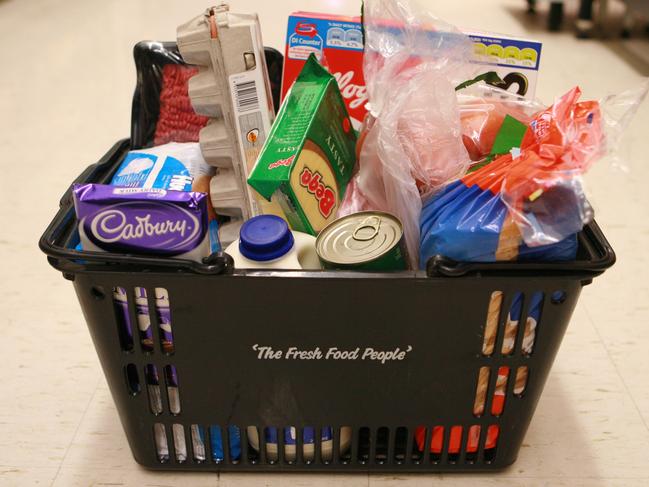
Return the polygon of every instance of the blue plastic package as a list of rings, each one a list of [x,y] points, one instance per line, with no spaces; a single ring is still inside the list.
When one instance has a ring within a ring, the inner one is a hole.
[[[421,239],[420,252],[420,268],[424,269],[429,258],[437,254],[459,261],[482,262],[493,262],[503,260],[532,261],[563,261],[575,259],[578,246],[576,233],[555,244],[536,247],[528,247],[517,234],[507,236],[503,229],[507,229],[508,209],[498,194],[482,189],[476,185],[468,187],[459,179],[423,204],[420,222]],[[513,224],[508,228],[515,229]]]

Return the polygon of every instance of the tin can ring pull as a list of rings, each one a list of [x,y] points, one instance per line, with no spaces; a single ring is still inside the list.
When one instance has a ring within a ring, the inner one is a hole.
[[[378,216],[371,216],[362,221],[355,229],[352,234],[352,238],[358,241],[369,241],[374,239],[379,233],[380,226],[381,222],[381,218]],[[359,235],[360,231],[367,228],[373,229],[373,233],[369,236],[364,237]]]

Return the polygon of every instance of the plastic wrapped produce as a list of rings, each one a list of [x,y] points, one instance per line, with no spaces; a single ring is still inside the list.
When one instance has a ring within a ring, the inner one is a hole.
[[[595,101],[578,102],[581,93],[578,87],[559,97],[551,107],[538,113],[530,122],[521,142],[519,151],[498,157],[492,162],[451,184],[424,204],[421,221],[420,267],[424,267],[431,256],[441,254],[456,260],[484,262],[506,260],[540,260],[553,261],[574,259],[577,251],[577,234],[593,215],[582,188],[581,175],[608,150],[606,126],[615,125],[614,120],[626,123],[646,92],[636,90],[633,104],[629,102],[631,95],[626,93],[607,99],[601,104]],[[617,118],[603,117],[602,107],[613,107],[621,104],[627,107]]]
[[[487,157],[491,154],[497,136],[507,115],[526,125],[530,123],[534,115],[546,107],[539,102],[527,99],[489,86],[477,85],[467,90],[458,91],[458,100],[461,120],[462,134],[463,141],[472,161],[479,161]]]
[[[366,38],[364,70],[371,111],[364,123],[358,170],[349,188],[338,215],[342,216],[362,209],[392,212],[404,223],[404,235],[412,266],[416,267],[419,236],[418,222],[421,209],[421,198],[431,194],[448,182],[464,174],[471,160],[462,142],[459,110],[454,90],[459,81],[469,78],[474,67],[470,64],[472,44],[469,38],[408,0],[370,0],[365,3],[364,17]]]

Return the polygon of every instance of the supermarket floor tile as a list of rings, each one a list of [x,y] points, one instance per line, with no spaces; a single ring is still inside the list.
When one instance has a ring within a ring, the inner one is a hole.
[[[481,475],[446,475],[432,476],[425,478],[415,475],[376,477],[370,476],[369,487],[431,487],[442,484],[446,487],[462,487],[466,486],[497,487],[504,485],[511,487],[640,487],[647,485],[649,478],[630,479],[598,478],[591,477],[533,478],[522,476],[504,481],[501,478],[479,474]]]
[[[198,0],[153,0],[97,2],[78,0],[0,0],[0,37],[6,69],[0,79],[0,171],[0,255],[4,270],[0,288],[0,354],[2,366],[0,402],[0,486],[182,486],[312,485],[389,487],[446,485],[453,486],[649,486],[649,374],[649,283],[649,233],[646,149],[649,103],[642,105],[620,148],[620,170],[603,162],[593,168],[585,180],[598,221],[618,254],[618,263],[584,290],[515,465],[501,473],[473,475],[260,475],[200,473],[156,473],[141,468],[134,462],[71,284],[51,268],[35,244],[57,208],[58,201],[68,184],[89,164],[97,160],[115,141],[129,135],[131,98],[135,79],[131,50],[143,38],[173,40],[177,24],[201,12],[207,4]],[[545,2],[537,19],[524,14],[524,0],[495,0],[485,9],[483,1],[443,2],[421,0],[433,6],[438,15],[462,27],[534,37],[544,43],[541,72],[537,95],[547,103],[579,81],[587,97],[598,97],[633,86],[649,69],[624,43],[614,39],[579,41],[567,30],[553,35],[544,30]],[[263,2],[240,0],[236,9],[259,11],[266,44],[282,50],[286,14],[296,9],[353,13],[349,1],[317,0]],[[632,48],[649,53],[649,40],[635,39]],[[568,19],[575,13],[568,2]]]
[[[0,485],[7,486],[51,486],[59,471],[59,467],[35,467],[31,465],[28,467],[4,466],[0,466]]]
[[[62,467],[51,487],[86,487],[90,486],[115,487],[163,487],[186,486],[217,487],[219,482],[217,473],[194,473],[190,472],[180,473],[150,472],[132,465],[131,468],[115,469],[79,468]]]
[[[75,467],[103,469],[133,469],[136,465],[123,433],[116,410],[107,385],[103,379],[92,396],[87,410],[82,418],[75,436],[69,446],[62,466],[71,470]]]

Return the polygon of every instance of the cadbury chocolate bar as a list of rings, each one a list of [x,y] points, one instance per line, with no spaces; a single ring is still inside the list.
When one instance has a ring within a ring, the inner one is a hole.
[[[73,187],[75,209],[78,221],[81,244],[84,250],[113,252],[172,257],[200,261],[214,251],[218,250],[218,238],[215,231],[211,231],[208,219],[208,196],[204,193],[152,189],[128,188],[97,184],[78,184]]]

